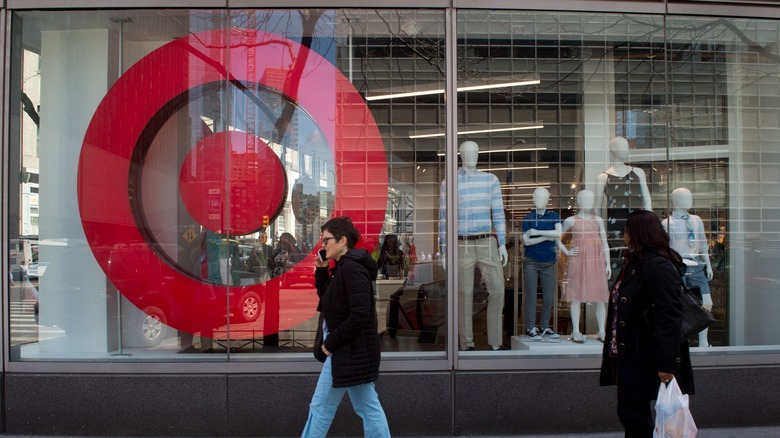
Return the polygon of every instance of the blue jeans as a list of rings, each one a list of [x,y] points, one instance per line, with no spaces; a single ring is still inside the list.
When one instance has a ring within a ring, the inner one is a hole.
[[[390,438],[390,432],[386,417],[380,402],[373,382],[345,388],[334,388],[332,384],[332,371],[331,358],[328,357],[323,366],[311,403],[307,422],[302,434],[302,438],[318,438],[326,436],[344,393],[348,393],[354,410],[361,418],[363,422],[364,436],[368,438]]]
[[[538,282],[541,282],[543,297],[543,305],[539,322],[542,329],[549,327],[552,307],[554,303],[554,297],[557,287],[556,262],[537,262],[527,257],[523,262],[523,291],[525,307],[525,323],[526,329],[530,329],[536,326],[537,288]]]

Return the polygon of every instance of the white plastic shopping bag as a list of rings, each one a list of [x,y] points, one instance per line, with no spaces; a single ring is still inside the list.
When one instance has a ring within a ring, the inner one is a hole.
[[[689,409],[689,402],[688,395],[683,395],[675,378],[673,378],[668,384],[660,383],[656,404],[656,418],[654,432],[654,438],[695,438],[698,430]]]

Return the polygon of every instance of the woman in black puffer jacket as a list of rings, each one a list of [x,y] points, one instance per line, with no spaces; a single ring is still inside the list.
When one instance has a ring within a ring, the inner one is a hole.
[[[380,350],[373,282],[377,274],[377,265],[365,249],[356,249],[355,245],[360,238],[359,232],[348,217],[338,217],[330,220],[321,227],[322,237],[322,247],[326,252],[326,261],[318,261],[315,277],[320,303],[318,309],[323,315],[323,344],[320,351],[315,351],[315,356],[324,363],[310,406],[309,415],[302,437],[306,438],[326,436],[338,406],[345,392],[349,393],[354,410],[363,419],[364,436],[380,438],[390,437],[389,427],[373,383],[378,377]],[[335,260],[335,267],[329,272],[328,268],[330,259]]]

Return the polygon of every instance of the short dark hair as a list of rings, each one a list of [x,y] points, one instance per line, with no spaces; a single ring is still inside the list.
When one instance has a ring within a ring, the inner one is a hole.
[[[328,231],[338,240],[345,236],[347,240],[347,247],[350,249],[354,248],[361,236],[349,217],[343,216],[341,217],[335,217],[327,221],[325,224],[320,227],[321,232]]]

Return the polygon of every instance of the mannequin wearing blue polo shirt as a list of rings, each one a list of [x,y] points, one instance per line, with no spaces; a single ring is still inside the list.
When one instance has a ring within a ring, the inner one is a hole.
[[[554,297],[557,286],[556,264],[557,258],[557,241],[560,237],[562,229],[560,217],[557,213],[546,210],[546,206],[549,201],[550,195],[548,190],[544,188],[537,188],[533,193],[533,201],[536,209],[523,219],[523,242],[525,246],[523,268],[523,295],[525,302],[525,311],[524,316],[527,336],[536,341],[547,339],[557,340],[560,336],[549,327],[552,306],[554,302]],[[538,281],[542,283],[543,303],[540,322],[541,330],[536,324],[536,294]]]
[[[478,144],[472,141],[464,141],[459,148],[462,165],[458,170],[457,189],[458,193],[457,231],[458,253],[458,330],[460,349],[465,350],[475,350],[473,335],[473,289],[475,267],[479,269],[488,291],[487,325],[488,341],[493,350],[507,349],[502,340],[502,317],[504,297],[504,285],[503,266],[508,262],[508,254],[506,248],[506,225],[500,183],[495,175],[477,170],[478,154]],[[441,183],[439,226],[441,252],[440,265],[446,268],[444,254],[446,254],[446,180]]]
[[[662,225],[669,235],[670,241],[670,246],[682,256],[687,268],[683,279],[688,286],[699,286],[702,294],[702,303],[712,309],[713,302],[708,282],[712,280],[713,274],[707,240],[702,219],[698,215],[689,214],[688,210],[692,207],[692,193],[686,188],[677,188],[671,193],[671,198],[673,210],[670,216],[662,221]],[[708,339],[708,328],[699,333],[699,347],[705,347],[710,346]]]

